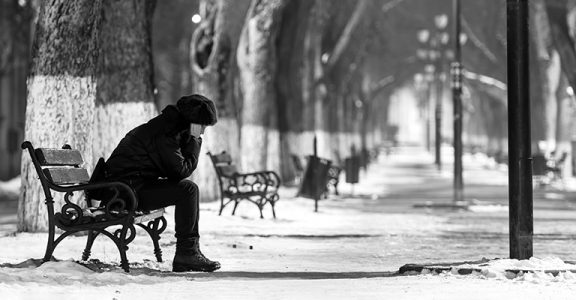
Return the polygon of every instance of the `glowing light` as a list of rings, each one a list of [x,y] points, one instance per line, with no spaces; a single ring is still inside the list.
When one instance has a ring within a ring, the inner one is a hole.
[[[570,86],[569,85],[566,89],[567,94],[570,96],[574,96],[574,91],[572,87]]]
[[[425,29],[418,31],[418,39],[421,43],[425,43],[429,40],[430,34],[431,33],[427,30]]]
[[[460,44],[464,45],[464,43],[465,45],[468,39],[467,35],[465,33],[461,33],[460,36]]]
[[[443,14],[435,16],[435,25],[440,29],[445,29],[448,24],[448,17],[446,14]]]
[[[201,22],[202,18],[199,14],[195,14],[191,17],[191,21],[195,24],[197,24]]]

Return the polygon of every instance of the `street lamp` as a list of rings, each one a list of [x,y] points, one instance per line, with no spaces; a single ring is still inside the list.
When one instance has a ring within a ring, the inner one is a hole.
[[[197,24],[201,22],[202,18],[200,15],[201,14],[194,14],[191,18],[192,23]]]
[[[442,130],[442,115],[443,79],[444,60],[450,57],[451,53],[445,49],[450,39],[449,35],[445,30],[448,24],[448,17],[445,13],[434,17],[434,22],[435,28],[432,32],[425,29],[418,32],[417,37],[420,43],[424,45],[424,49],[417,49],[417,56],[428,64],[434,65],[434,77],[436,82],[435,87],[436,92],[435,115],[435,160],[438,170],[442,169],[441,154]]]

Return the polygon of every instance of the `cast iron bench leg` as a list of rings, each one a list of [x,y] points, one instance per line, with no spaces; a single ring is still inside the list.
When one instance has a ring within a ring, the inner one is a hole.
[[[275,219],[276,219],[275,208],[275,201],[271,201],[270,203],[272,211],[273,217]]]
[[[260,213],[260,217],[261,219],[265,218],[263,216],[263,204],[258,204],[258,206]]]
[[[48,237],[47,245],[44,257],[43,258],[43,262],[47,262],[50,261],[55,248],[56,247],[54,238],[55,236],[55,230],[54,226],[50,225]]]
[[[235,212],[239,203],[239,201],[235,199],[234,201],[235,201],[232,213],[232,215],[235,215]]]
[[[152,229],[154,233],[154,235],[152,238],[153,243],[154,247],[154,253],[156,258],[158,262],[162,262],[162,252],[160,247],[159,244],[160,235],[159,228],[160,219],[155,219],[153,222]]]
[[[120,253],[121,262],[120,264],[123,270],[128,273],[129,271],[129,263],[128,261],[126,252],[128,248],[127,243],[126,237],[127,237],[128,226],[124,224],[120,232],[120,236],[116,238],[116,242],[115,240],[118,249]]]
[[[88,233],[87,241],[85,249],[82,256],[82,260],[84,261],[88,260],[91,254],[91,248],[93,245],[94,241],[99,234],[99,232],[93,230],[89,230]]]
[[[149,235],[152,240],[154,248],[154,253],[156,258],[158,262],[163,262],[162,257],[162,253],[161,249],[159,245],[160,236],[166,227],[166,221],[164,217],[161,217],[147,223],[148,225],[136,224],[145,230]],[[163,222],[161,227],[160,222]]]
[[[225,205],[224,206],[224,201],[221,197],[221,203],[219,212],[219,216],[221,215]]]

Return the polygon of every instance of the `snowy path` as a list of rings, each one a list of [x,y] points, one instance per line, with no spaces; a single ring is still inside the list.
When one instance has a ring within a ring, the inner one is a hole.
[[[41,257],[45,246],[45,234],[11,234],[14,220],[4,210],[0,230],[0,299],[34,299],[41,296],[62,299],[74,298],[93,299],[170,299],[187,295],[200,299],[216,298],[255,299],[333,298],[340,299],[360,298],[415,299],[460,299],[464,293],[474,292],[466,299],[499,299],[504,297],[530,299],[570,299],[576,289],[576,281],[570,274],[554,278],[528,275],[512,280],[501,278],[488,279],[478,275],[462,276],[449,274],[409,276],[393,276],[400,266],[408,263],[455,262],[488,258],[507,258],[508,251],[507,174],[484,158],[467,156],[464,162],[465,199],[489,205],[479,205],[472,211],[432,210],[412,207],[425,202],[450,203],[452,196],[451,165],[445,163],[443,172],[436,171],[431,156],[416,149],[402,149],[388,157],[383,157],[365,173],[361,174],[361,183],[354,187],[344,184],[340,187],[341,196],[320,202],[320,213],[313,213],[313,200],[294,198],[295,188],[284,188],[277,208],[278,220],[270,219],[270,211],[265,211],[265,219],[259,219],[256,208],[247,203],[240,205],[236,216],[230,216],[228,208],[221,217],[217,216],[218,203],[202,203],[201,228],[203,252],[223,265],[221,270],[212,274],[197,273],[175,274],[169,272],[174,249],[173,223],[169,216],[169,227],[160,240],[166,262],[157,264],[153,259],[151,246],[145,236],[139,235],[130,247],[129,254],[133,272],[127,276],[116,267],[119,259],[114,244],[102,238],[95,245],[91,256],[112,270],[95,272],[70,261],[79,259],[86,237],[69,237],[56,250],[55,257],[64,261],[44,264],[40,267],[16,268],[9,265]],[[534,198],[534,252],[537,257],[553,256],[568,261],[576,261],[573,249],[576,244],[576,213],[573,191],[536,191]],[[450,162],[449,153],[445,152],[444,162]]]

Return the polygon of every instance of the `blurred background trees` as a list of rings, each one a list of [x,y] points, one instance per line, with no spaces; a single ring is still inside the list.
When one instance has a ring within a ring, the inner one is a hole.
[[[23,204],[42,201],[29,185],[27,157],[22,160],[19,145],[25,139],[42,146],[57,147],[67,143],[84,151],[90,167],[99,156],[106,157],[122,136],[131,128],[155,115],[182,95],[200,93],[214,100],[219,110],[220,122],[205,133],[203,152],[228,151],[245,170],[266,168],[278,171],[288,183],[296,174],[290,156],[311,154],[314,136],[318,145],[318,154],[340,165],[353,146],[358,150],[373,150],[386,141],[429,147],[434,138],[435,108],[440,105],[442,142],[450,143],[452,139],[452,109],[449,67],[452,58],[452,0],[226,0],[122,1],[114,0],[82,1],[74,3],[18,0],[0,0],[0,181],[23,174],[22,216],[37,209]],[[534,150],[572,154],[574,135],[574,112],[576,0],[531,1],[531,96]],[[464,81],[464,147],[491,155],[504,162],[507,152],[505,3],[462,0],[462,12]],[[203,200],[214,199],[217,193],[214,172],[206,156],[193,176],[201,187]],[[92,12],[93,21],[74,24],[86,9]],[[22,225],[23,230],[42,228],[39,222]],[[72,26],[61,33],[59,26]],[[573,175],[569,165],[566,174]]]

